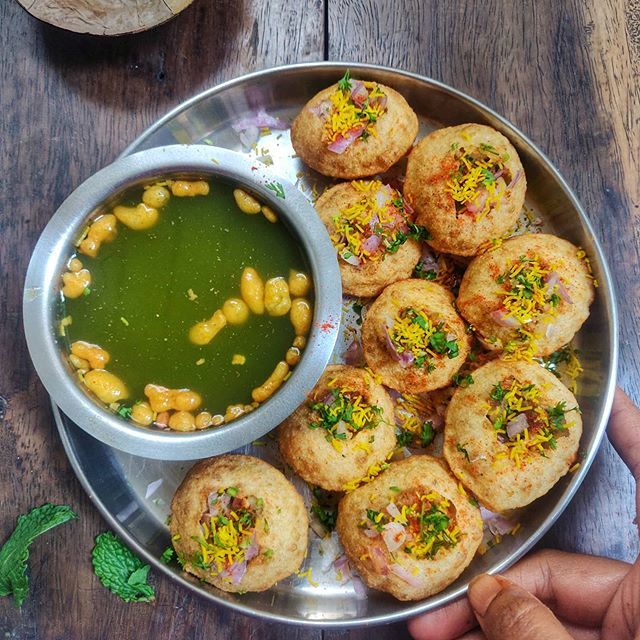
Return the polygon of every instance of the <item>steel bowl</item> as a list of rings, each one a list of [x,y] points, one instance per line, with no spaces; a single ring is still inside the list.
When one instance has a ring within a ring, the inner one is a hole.
[[[296,187],[264,167],[258,167],[246,156],[226,149],[200,145],[173,145],[143,151],[118,160],[95,174],[79,186],[61,205],[44,230],[34,250],[28,269],[24,288],[23,309],[24,325],[29,352],[37,372],[52,399],[76,424],[105,444],[128,453],[154,459],[173,460],[197,459],[230,451],[255,440],[274,428],[300,405],[319,378],[328,361],[337,338],[341,309],[341,283],[335,252],[324,227],[307,200]],[[293,237],[301,243],[311,268],[315,291],[314,322],[303,357],[291,376],[276,394],[255,410],[230,423],[217,428],[185,433],[136,426],[112,412],[95,398],[77,379],[68,363],[65,350],[57,337],[57,304],[60,299],[60,280],[64,267],[89,219],[115,203],[119,195],[131,188],[166,176],[213,177],[241,186],[256,194],[261,200],[278,211]],[[276,196],[266,185],[275,181],[283,185],[285,199]]]

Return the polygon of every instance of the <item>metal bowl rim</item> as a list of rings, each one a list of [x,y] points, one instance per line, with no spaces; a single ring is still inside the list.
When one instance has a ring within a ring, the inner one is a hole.
[[[173,145],[142,151],[118,160],[90,176],[65,199],[43,231],[33,252],[24,285],[23,318],[28,348],[36,370],[48,392],[65,413],[79,426],[104,443],[132,454],[158,459],[177,460],[196,459],[233,450],[262,436],[276,426],[303,402],[307,392],[317,381],[330,357],[337,338],[341,304],[340,276],[332,244],[312,207],[297,188],[265,167],[256,168],[246,156],[230,150],[204,145]],[[101,406],[79,387],[63,362],[51,322],[52,309],[56,302],[56,280],[60,277],[62,260],[69,256],[73,240],[88,218],[115,194],[157,176],[190,172],[215,176],[227,181],[233,180],[256,192],[263,201],[280,211],[291,227],[290,233],[297,236],[309,261],[315,286],[314,323],[303,357],[290,378],[275,395],[254,411],[220,428],[183,433],[145,429],[129,423]],[[278,198],[265,185],[275,180],[283,184],[285,199]]]

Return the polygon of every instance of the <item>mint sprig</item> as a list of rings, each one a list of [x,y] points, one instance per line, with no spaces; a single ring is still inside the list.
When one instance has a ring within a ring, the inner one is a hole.
[[[110,590],[126,602],[149,602],[155,600],[155,592],[152,586],[148,584],[147,580],[150,567],[146,565],[126,547],[124,543],[111,532],[106,532],[97,536],[95,545],[92,552],[92,562],[95,573],[104,587]]]
[[[29,584],[26,572],[29,555],[29,547],[36,538],[51,529],[72,519],[77,518],[77,514],[69,506],[47,503],[33,509],[26,514],[20,515],[17,520],[17,524],[13,532],[0,550],[0,596],[13,595],[15,603],[20,608],[28,593]]]

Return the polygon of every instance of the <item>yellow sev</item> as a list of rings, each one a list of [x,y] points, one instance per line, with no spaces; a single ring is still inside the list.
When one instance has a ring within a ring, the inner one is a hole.
[[[404,527],[407,538],[402,547],[405,553],[413,556],[417,559],[434,558],[441,548],[450,549],[457,545],[462,534],[456,523],[455,515],[450,516],[451,502],[436,491],[430,490],[421,494],[409,504],[396,504],[397,512],[394,516],[386,512],[377,512],[367,509],[366,516],[358,525],[363,528],[370,527],[382,532],[385,525],[391,522],[399,524]],[[393,496],[389,502],[395,504]]]
[[[354,129],[364,127],[365,133],[377,136],[375,123],[386,112],[386,107],[382,106],[381,100],[385,95],[376,82],[363,82],[365,88],[368,92],[368,97],[362,106],[358,106],[351,98],[351,86],[347,84],[344,88],[338,87],[329,97],[331,109],[325,121],[323,131],[323,139],[330,143],[336,140],[340,136],[345,137]]]
[[[548,325],[557,315],[557,308],[561,299],[557,293],[558,283],[550,287],[545,280],[554,272],[555,265],[545,266],[537,255],[532,256],[522,256],[512,264],[506,272],[497,278],[497,282],[504,287],[496,293],[501,299],[501,304],[505,318],[513,318],[523,325],[516,329],[514,339],[505,344],[505,359],[531,361],[537,350],[537,341],[541,337],[533,331],[525,328],[527,324],[541,320]]]
[[[397,228],[399,217],[410,223],[402,194],[398,191],[378,180],[370,181],[351,181],[351,187],[362,195],[358,201],[340,210],[338,215],[333,218],[333,230],[330,237],[340,256],[347,259],[354,255],[359,261],[367,260],[372,261],[381,260],[389,248],[393,248],[400,239]],[[380,237],[380,246],[383,250],[370,251],[363,247],[365,239],[373,235]]]
[[[456,204],[456,209],[458,213],[466,211],[475,215],[478,220],[487,215],[494,207],[498,206],[507,190],[504,179],[494,177],[504,170],[505,156],[501,156],[491,145],[482,144],[471,152],[462,148],[456,154],[459,164],[457,172],[452,174],[445,188]],[[454,145],[453,150],[458,146]]]
[[[499,452],[494,456],[494,460],[509,459],[520,469],[528,458],[537,454],[545,455],[547,450],[556,448],[556,436],[558,432],[570,427],[572,423],[566,423],[564,402],[554,407],[542,407],[542,388],[537,384],[510,379],[495,385],[491,395],[492,402],[487,405],[487,417],[493,426],[497,439],[507,446],[507,451]],[[539,427],[535,430],[529,426],[512,438],[507,435],[507,424],[522,414],[526,414],[528,425],[533,421]]]
[[[458,346],[455,337],[450,340],[446,337],[452,333],[449,327],[443,322],[434,324],[424,309],[409,308],[400,310],[394,318],[392,327],[388,329],[389,337],[398,354],[408,353],[413,356],[413,365],[419,367],[425,367],[429,372],[435,367],[431,361],[446,354],[452,359],[458,353]]]
[[[376,427],[380,420],[381,409],[377,406],[371,405],[359,394],[347,388],[338,386],[338,381],[335,377],[327,382],[332,396],[329,401],[313,403],[309,407],[318,415],[318,420],[308,424],[311,429],[323,428],[326,432],[326,438],[338,452],[342,452],[343,444],[348,438],[365,429],[372,429]],[[344,432],[338,432],[336,427],[340,424],[344,426]],[[366,443],[360,443],[359,448],[368,449]]]

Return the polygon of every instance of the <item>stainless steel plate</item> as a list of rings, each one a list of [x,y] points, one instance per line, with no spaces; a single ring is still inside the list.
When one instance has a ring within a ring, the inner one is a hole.
[[[170,540],[166,523],[171,496],[191,463],[153,461],[124,454],[95,441],[53,408],[66,451],[82,484],[109,523],[136,551],[159,570],[208,599],[242,612],[274,620],[321,626],[353,626],[397,621],[439,606],[463,594],[471,577],[483,571],[496,572],[504,570],[533,546],[561,514],[582,481],[596,453],[611,408],[617,363],[617,321],[615,303],[609,272],[589,222],[574,195],[546,157],[525,136],[497,114],[471,98],[441,84],[416,75],[383,68],[357,64],[319,63],[278,68],[245,76],[202,93],[168,114],[127,148],[124,154],[166,144],[203,142],[238,150],[243,146],[230,125],[260,109],[284,119],[292,119],[312,94],[336,81],[348,66],[354,76],[377,80],[400,91],[420,116],[423,132],[435,127],[471,122],[487,123],[506,134],[518,150],[527,174],[528,190],[527,205],[543,218],[545,227],[587,250],[600,285],[590,318],[580,332],[579,345],[585,370],[579,382],[578,397],[583,414],[584,432],[580,448],[586,453],[579,471],[564,478],[551,492],[528,508],[517,536],[509,536],[482,556],[477,556],[459,579],[438,595],[418,603],[402,603],[385,594],[369,591],[365,597],[359,596],[352,582],[340,583],[320,553],[320,539],[311,532],[310,551],[303,570],[311,566],[315,586],[295,575],[262,594],[231,595],[218,591],[159,561],[159,556]],[[308,171],[292,153],[287,132],[276,132],[260,139],[253,155],[265,162],[273,161],[275,171],[295,182],[308,195],[325,184],[321,177]],[[276,462],[273,444],[268,437],[264,443],[250,445],[242,450]],[[306,486],[300,481],[297,486],[306,494]]]

